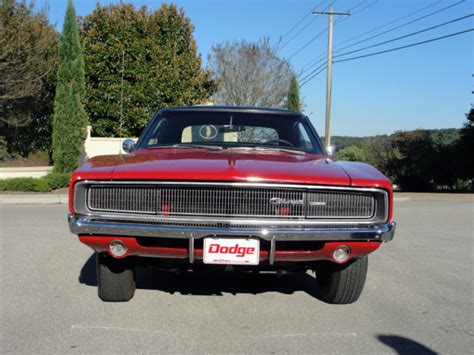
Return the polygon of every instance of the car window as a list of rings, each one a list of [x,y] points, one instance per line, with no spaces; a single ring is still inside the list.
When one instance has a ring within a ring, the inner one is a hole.
[[[228,125],[193,125],[184,128],[181,135],[181,143],[224,142],[258,143],[265,143],[269,141],[273,141],[278,140],[278,133],[274,128],[268,127],[256,127],[241,125],[239,127],[235,127]]]
[[[223,112],[217,111],[213,112],[175,111],[170,110],[158,114],[150,124],[137,144],[137,149],[150,149],[179,144],[193,143],[215,145],[223,147],[257,147],[261,146],[274,147],[296,148],[306,151],[321,154],[321,149],[317,138],[311,129],[309,122],[302,116],[266,113],[240,112]]]
[[[300,146],[310,149],[314,148],[313,147],[313,144],[309,135],[308,136],[308,132],[302,124],[303,123],[299,122],[296,125],[296,133],[298,136],[300,142]]]

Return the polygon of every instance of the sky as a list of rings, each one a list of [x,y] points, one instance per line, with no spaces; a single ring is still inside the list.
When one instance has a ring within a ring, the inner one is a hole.
[[[392,133],[397,130],[449,128],[460,128],[466,120],[465,116],[473,102],[473,31],[465,34],[410,48],[333,65],[333,80],[331,122],[332,135],[366,136]],[[319,0],[173,0],[176,5],[183,8],[195,27],[194,35],[205,65],[213,44],[236,40],[256,41],[267,36],[277,48],[279,56],[289,60],[295,73],[300,74],[307,64],[315,59],[326,56],[328,18],[324,16],[310,14],[313,9],[323,11],[330,2]],[[350,16],[336,20],[333,34],[334,54],[345,52],[385,41],[456,19],[474,13],[474,0],[334,0],[334,12],[344,12],[352,8]],[[326,73],[325,71],[300,88],[305,110],[321,136],[324,132],[326,90]],[[418,42],[473,28],[474,16],[442,27],[384,45],[358,52],[351,56],[361,55]],[[47,2],[49,20],[61,31],[67,0],[36,0],[36,5],[41,8]],[[82,17],[92,12],[98,2],[103,5],[120,2],[109,0],[75,0],[76,14]],[[341,51],[340,48],[368,38],[451,5],[455,5],[446,10]],[[138,7],[145,4],[150,8],[158,8],[163,1],[127,0]],[[318,34],[321,35],[299,52],[299,49]],[[300,80],[312,70],[301,73]],[[292,32],[288,33],[296,24],[300,24]],[[341,45],[356,36],[360,37]],[[339,59],[352,57],[348,55]]]

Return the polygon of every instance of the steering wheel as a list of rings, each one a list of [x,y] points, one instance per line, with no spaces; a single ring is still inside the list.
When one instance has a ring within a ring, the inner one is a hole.
[[[276,140],[272,140],[264,142],[263,144],[277,144],[282,143],[286,145],[291,147],[295,147],[296,146],[292,143],[286,140],[282,139],[274,139]]]

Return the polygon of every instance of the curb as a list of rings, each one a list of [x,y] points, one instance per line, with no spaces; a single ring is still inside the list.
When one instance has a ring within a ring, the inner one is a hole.
[[[4,194],[6,195],[0,195],[0,205],[12,205],[35,204],[68,204],[68,195],[64,194],[14,194],[10,195]]]

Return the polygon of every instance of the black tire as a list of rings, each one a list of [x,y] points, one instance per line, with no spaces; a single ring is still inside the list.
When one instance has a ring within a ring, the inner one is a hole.
[[[354,260],[346,264],[341,265],[330,263],[325,264],[316,270],[317,280],[319,288],[319,294],[321,299],[326,302],[332,304],[349,304],[357,301],[362,292],[365,283],[368,267],[368,257],[362,257],[364,258]]]
[[[98,295],[101,300],[108,302],[125,302],[130,300],[134,296],[135,288],[135,268],[130,258],[120,259],[116,259],[105,253],[97,253],[97,277]]]

